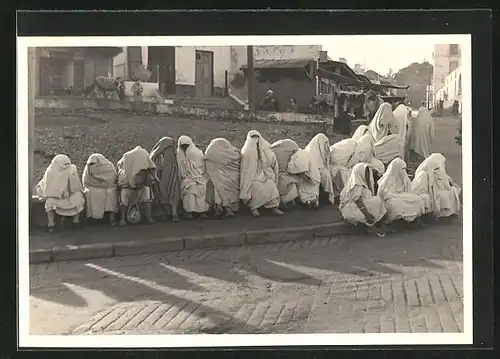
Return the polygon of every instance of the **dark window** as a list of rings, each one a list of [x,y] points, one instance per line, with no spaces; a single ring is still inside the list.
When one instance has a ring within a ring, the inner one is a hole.
[[[449,47],[449,55],[458,55],[459,53],[459,51],[458,44],[450,44]]]

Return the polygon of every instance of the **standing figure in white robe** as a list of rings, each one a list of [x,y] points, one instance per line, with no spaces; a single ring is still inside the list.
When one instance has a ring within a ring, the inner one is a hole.
[[[395,118],[390,103],[382,103],[368,127],[375,141],[375,157],[386,165],[391,162],[395,158],[401,155],[401,147],[399,133],[399,124]]]
[[[124,154],[117,164],[118,174],[119,202],[119,206],[120,215],[119,226],[125,226],[129,223],[139,223],[142,219],[140,207],[143,203],[144,207],[144,216],[148,224],[151,224],[155,222],[152,217],[152,205],[153,195],[151,189],[152,180],[158,181],[156,174],[156,165],[150,158],[149,153],[143,147],[138,146]]]
[[[401,158],[395,158],[389,165],[386,171],[382,177],[378,182],[378,190],[377,194],[385,201],[387,212],[386,222],[389,223],[402,218],[405,222],[413,222],[417,220],[417,223],[420,224],[420,217],[423,213],[423,203],[419,195],[412,193],[411,182],[406,172],[406,164]]]
[[[435,134],[434,121],[427,108],[425,107],[420,107],[416,118],[411,118],[408,136],[409,164],[412,168],[416,168],[420,163],[430,155],[432,143],[434,139]]]
[[[96,153],[89,156],[82,175],[82,180],[86,202],[86,212],[87,218],[102,219],[107,212],[109,219],[109,223],[111,227],[117,226],[116,215],[119,211],[118,205],[117,182],[117,171],[113,163],[106,158],[102,154]]]
[[[424,204],[424,213],[432,213],[435,218],[447,217],[458,214],[461,209],[460,195],[461,189],[446,172],[445,162],[446,158],[441,154],[437,153],[433,153],[420,164],[415,173],[415,176],[412,182],[412,191],[420,196]]]
[[[72,217],[74,226],[79,225],[79,214],[83,211],[85,204],[85,199],[83,193],[83,189],[77,171],[76,166],[72,164],[70,158],[65,155],[60,154],[55,156],[46,170],[43,177],[36,186],[36,192],[39,197],[45,201],[45,210],[47,214],[48,224],[48,230],[51,234],[55,232],[55,214],[66,217]]]
[[[406,105],[400,103],[393,112],[395,118],[399,124],[398,127],[398,134],[400,138],[400,143],[401,147],[400,156],[403,160],[406,160],[406,149],[408,141],[408,136],[409,120],[411,117],[411,112]]]
[[[233,217],[239,209],[240,177],[240,171],[241,155],[239,149],[234,146],[225,138],[217,138],[212,140],[205,151],[205,162],[207,174],[213,186],[214,192],[214,201],[216,212],[216,216],[224,215],[226,217]]]
[[[191,138],[187,136],[181,136],[178,141],[177,158],[179,169],[179,174],[181,182],[181,197],[186,219],[192,219],[194,213],[198,214],[201,218],[207,218],[206,212],[210,209],[210,204],[207,200],[207,186],[209,181],[205,166],[204,155],[202,151],[196,147]]]
[[[320,173],[321,179],[320,187],[324,192],[328,194],[329,203],[334,204],[335,202],[335,192],[330,169],[330,148],[329,139],[322,133],[320,133],[313,137],[313,138],[306,147],[305,151],[309,152]]]
[[[283,212],[279,209],[280,201],[280,196],[277,186],[277,182],[279,174],[279,168],[277,159],[268,142],[263,138],[259,132],[251,129],[248,133],[244,144],[241,151],[240,194],[240,198],[244,204],[248,205],[254,217],[260,216],[259,209],[260,207],[270,208],[275,215],[283,215]]]
[[[343,190],[340,195],[340,204],[339,208],[344,220],[354,225],[363,224],[369,227],[376,227],[375,233],[379,236],[384,236],[386,232],[385,224],[382,220],[386,213],[386,209],[384,201],[381,197],[377,195],[374,186],[375,182],[373,176],[373,169],[369,164],[363,163],[358,163],[353,167],[351,175]]]

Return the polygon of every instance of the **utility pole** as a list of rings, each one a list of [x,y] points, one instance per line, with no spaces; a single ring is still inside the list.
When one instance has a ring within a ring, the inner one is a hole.
[[[29,161],[29,181],[28,179],[29,187],[29,195],[30,211],[31,209],[31,199],[33,187],[33,183],[34,159],[34,135],[35,113],[35,100],[37,68],[36,47],[29,47],[28,50],[28,139]]]
[[[249,111],[254,114],[255,111],[255,77],[253,51],[253,46],[247,46],[247,54],[248,88],[248,97]]]

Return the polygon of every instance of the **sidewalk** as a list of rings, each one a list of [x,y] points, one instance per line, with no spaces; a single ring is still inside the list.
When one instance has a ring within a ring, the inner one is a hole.
[[[124,227],[111,228],[104,224],[85,227],[75,231],[67,229],[53,235],[38,229],[30,232],[30,263],[53,262],[59,261],[109,257],[116,256],[200,248],[208,248],[284,241],[289,240],[340,235],[355,232],[354,228],[342,221],[339,210],[332,205],[317,210],[293,209],[279,217],[264,213],[259,219],[243,214],[231,219],[184,220],[176,224],[169,222],[158,222],[152,225],[143,224]]]

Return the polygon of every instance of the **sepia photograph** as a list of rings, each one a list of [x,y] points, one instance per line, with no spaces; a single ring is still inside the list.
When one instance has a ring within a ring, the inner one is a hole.
[[[29,162],[19,168],[20,183],[19,198],[26,198],[23,211],[30,216],[20,217],[19,265],[25,278],[20,281],[20,332],[32,346],[127,346],[138,340],[145,346],[208,346],[285,344],[372,343],[472,343],[472,175],[461,170],[471,166],[471,54],[470,35],[424,35],[374,35],[139,37],[18,37],[18,143]]]

